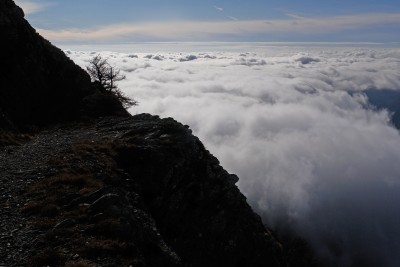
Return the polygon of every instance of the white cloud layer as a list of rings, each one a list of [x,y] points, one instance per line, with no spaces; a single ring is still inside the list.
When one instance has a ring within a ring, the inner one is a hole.
[[[377,14],[367,14],[340,16],[307,18],[291,15],[289,19],[261,20],[238,20],[232,17],[228,20],[224,21],[191,21],[159,22],[128,24],[109,25],[97,28],[85,29],[68,29],[58,30],[38,29],[38,32],[50,40],[58,42],[67,42],[102,41],[111,40],[115,41],[128,40],[134,40],[142,38],[148,39],[185,40],[209,40],[221,35],[227,35],[240,36],[252,34],[296,33],[297,34],[312,34],[331,33],[348,30],[361,29],[373,26],[378,26],[390,24],[397,25],[400,23],[400,13],[379,13]]]
[[[119,84],[122,89],[141,103],[131,113],[148,112],[166,117],[171,116],[189,125],[205,144],[220,160],[223,166],[240,177],[239,187],[267,224],[277,228],[289,227],[304,236],[326,260],[330,260],[336,266],[380,266],[389,267],[400,266],[400,208],[400,136],[398,131],[390,125],[388,112],[375,110],[368,106],[368,100],[362,92],[367,89],[383,89],[400,90],[400,50],[376,49],[308,49],[308,53],[275,48],[264,53],[233,53],[223,52],[184,54],[178,53],[132,54],[105,52],[100,53],[118,67],[128,78]],[[83,67],[96,53],[67,51],[68,55]]]

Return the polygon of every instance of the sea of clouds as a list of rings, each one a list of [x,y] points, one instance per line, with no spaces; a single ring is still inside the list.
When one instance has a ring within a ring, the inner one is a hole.
[[[241,52],[147,53],[100,52],[128,78],[118,85],[127,94],[141,103],[130,110],[131,114],[146,112],[174,118],[189,126],[228,171],[238,174],[240,178],[238,186],[267,225],[280,230],[291,229],[309,241],[323,258],[330,261],[334,266],[400,266],[400,133],[390,123],[390,111],[377,109],[370,105],[364,90],[400,90],[400,49],[316,48],[283,48],[275,47]],[[66,50],[66,54],[83,68],[97,52],[81,52]]]

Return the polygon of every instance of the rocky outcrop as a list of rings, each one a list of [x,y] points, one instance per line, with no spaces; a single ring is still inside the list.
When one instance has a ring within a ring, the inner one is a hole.
[[[92,266],[283,266],[282,247],[269,230],[264,227],[259,217],[253,212],[236,186],[237,177],[227,173],[188,128],[171,119],[162,119],[148,115],[138,115],[127,119],[111,117],[102,119],[94,123],[76,123],[50,129],[37,135],[33,140],[20,147],[15,147],[10,151],[4,150],[0,155],[1,162],[0,175],[3,180],[3,186],[10,190],[1,209],[10,213],[2,214],[1,222],[20,222],[9,226],[5,232],[10,234],[2,247],[0,258],[6,266],[41,266],[45,265],[60,266],[84,262]]]
[[[86,72],[76,65],[60,50],[41,37],[29,24],[24,18],[24,12],[11,0],[1,0],[0,5],[0,32],[1,36],[0,57],[0,78],[1,82],[0,91],[0,126],[11,128],[10,122],[22,129],[26,129],[58,122],[69,121],[84,116],[94,117],[108,115],[128,115],[117,100],[109,96],[102,94],[92,86],[90,78]]]

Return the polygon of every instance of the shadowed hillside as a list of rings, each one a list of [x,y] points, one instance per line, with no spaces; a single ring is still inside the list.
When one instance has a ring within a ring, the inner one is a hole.
[[[119,102],[101,93],[93,87],[87,73],[65,56],[63,52],[38,35],[24,18],[23,11],[10,0],[1,0],[0,5],[0,28],[1,38],[0,61],[0,77],[1,81],[0,92],[0,125],[9,125],[11,121],[17,126],[24,129],[35,126],[40,126],[52,123],[72,120],[82,116],[127,115]]]

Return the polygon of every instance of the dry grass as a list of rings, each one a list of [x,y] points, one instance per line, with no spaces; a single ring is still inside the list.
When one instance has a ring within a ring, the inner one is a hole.
[[[57,222],[53,219],[51,219],[38,217],[36,218],[34,218],[31,223],[36,228],[42,230],[47,230],[53,227],[56,223]]]
[[[35,214],[39,213],[43,205],[44,204],[34,201],[32,201],[27,203],[21,208],[21,212],[25,214]]]
[[[88,225],[88,226],[85,231],[90,235],[99,236],[106,238],[121,240],[126,240],[130,237],[127,234],[127,230],[120,222],[115,219],[106,219],[106,220],[98,222],[94,224]]]
[[[90,174],[86,174],[66,173],[64,172],[44,179],[39,182],[41,183],[36,183],[30,187],[29,191],[27,192],[27,196],[35,198],[39,196],[39,200],[41,199],[45,199],[45,202],[52,202],[67,192],[76,192],[82,195],[88,193],[95,191],[103,187],[103,182],[95,178]],[[36,202],[32,202],[25,205],[24,210],[35,210],[39,204]]]
[[[82,143],[76,144],[73,146],[73,150],[75,154],[90,153],[98,153],[102,154],[102,153],[109,156],[113,156],[116,154],[115,153],[112,148],[112,144],[108,143],[110,142],[104,141],[106,142],[86,143]]]
[[[116,240],[108,239],[104,240],[100,239],[93,239],[87,242],[86,242],[82,249],[81,253],[88,256],[107,255],[111,256],[115,255],[119,255],[123,254],[127,255],[129,252],[129,246],[124,242],[123,242]]]
[[[54,249],[48,249],[43,251],[34,257],[33,256],[32,262],[32,266],[36,267],[49,266],[58,266],[63,265],[64,261],[65,261],[63,256],[58,250]]]
[[[94,178],[89,174],[84,175],[71,173],[62,173],[58,175],[51,177],[47,179],[49,187],[55,188],[60,187],[64,190],[69,190],[74,189],[83,194],[94,191],[99,189],[103,186],[102,182]]]
[[[12,145],[20,145],[30,140],[31,138],[31,137],[27,135],[19,134],[7,131],[4,131],[0,130],[0,147]]]
[[[88,212],[86,200],[87,195],[100,189],[110,184],[108,180],[114,179],[118,180],[117,166],[113,158],[112,145],[107,143],[93,143],[76,144],[59,158],[52,159],[49,167],[58,172],[54,175],[46,177],[31,185],[25,196],[30,200],[20,210],[30,216],[30,222],[34,228],[40,230],[40,235],[39,239],[44,246],[36,248],[39,253],[34,259],[33,266],[61,266],[76,267],[87,267],[96,266],[99,256],[122,259],[130,261],[132,249],[131,245],[127,244],[126,229],[120,222],[118,218],[102,218],[93,223],[91,216]],[[61,223],[69,219],[71,223]],[[77,253],[80,257],[74,258]],[[63,255],[57,253],[63,251]]]
[[[65,265],[65,267],[95,267],[96,265],[90,261],[86,260],[79,259],[79,260],[68,261]]]
[[[51,218],[56,217],[63,212],[62,208],[60,204],[67,193],[76,193],[81,196],[95,191],[103,187],[103,182],[88,174],[61,173],[57,175],[46,178],[39,182],[32,185],[26,195],[32,199],[21,208],[21,212],[28,215],[34,215]]]

